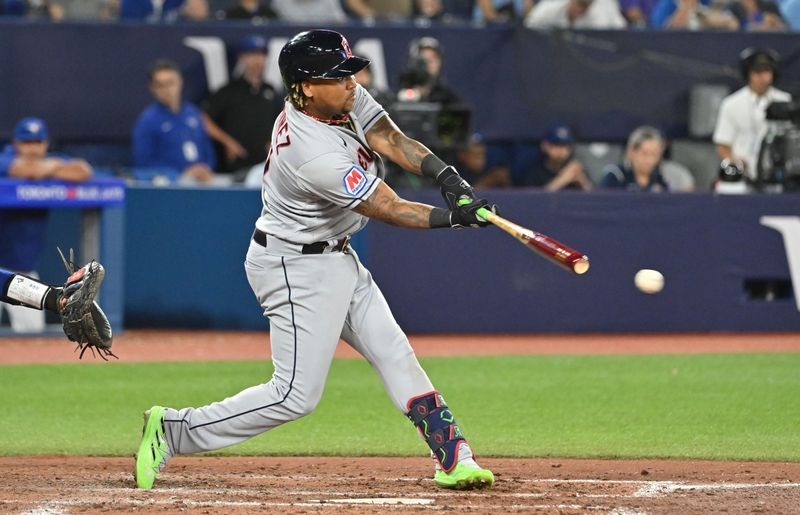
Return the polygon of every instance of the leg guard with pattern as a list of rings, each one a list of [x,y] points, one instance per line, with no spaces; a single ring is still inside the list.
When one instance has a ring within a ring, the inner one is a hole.
[[[465,441],[460,428],[455,422],[454,418],[443,398],[438,392],[434,391],[414,398],[408,402],[408,417],[418,429],[420,433],[425,440],[442,469],[447,472],[451,471],[458,461],[458,449]]]

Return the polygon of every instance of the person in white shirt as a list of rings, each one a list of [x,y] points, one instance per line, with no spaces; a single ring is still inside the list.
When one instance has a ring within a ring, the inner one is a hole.
[[[347,21],[347,17],[343,9],[339,0],[272,0],[271,5],[272,9],[277,13],[280,20],[291,22],[296,22],[306,24],[339,23],[343,23]]]
[[[623,29],[627,26],[617,0],[544,0],[537,3],[526,17],[524,23],[526,27],[533,29],[564,29],[568,28],[581,29]]]
[[[791,95],[772,86],[778,71],[780,56],[772,49],[750,47],[740,53],[740,65],[746,86],[726,97],[721,104],[713,137],[720,160],[730,159],[740,162],[744,169],[745,176],[751,180],[757,179],[757,162],[762,141],[769,127],[765,112],[770,103],[791,101]]]

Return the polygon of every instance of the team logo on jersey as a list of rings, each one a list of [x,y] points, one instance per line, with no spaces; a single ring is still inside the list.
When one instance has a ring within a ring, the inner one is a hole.
[[[365,172],[360,167],[353,165],[348,171],[343,178],[344,187],[346,193],[352,196],[356,196],[364,190],[368,183],[368,178]]]

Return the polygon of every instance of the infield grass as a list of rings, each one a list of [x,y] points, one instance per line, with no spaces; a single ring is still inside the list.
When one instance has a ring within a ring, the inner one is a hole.
[[[444,396],[479,456],[636,457],[786,461],[800,461],[800,354],[711,354],[705,355],[613,356],[524,356],[429,358],[420,361]],[[142,411],[155,403],[178,407],[203,405],[232,395],[246,387],[264,382],[271,376],[271,364],[264,362],[105,363],[0,367],[0,394],[4,402],[0,422],[0,455],[58,454],[132,455],[139,441]],[[309,455],[426,455],[426,448],[409,421],[392,406],[373,370],[362,360],[335,360],[321,404],[313,414],[221,452],[236,454]]]

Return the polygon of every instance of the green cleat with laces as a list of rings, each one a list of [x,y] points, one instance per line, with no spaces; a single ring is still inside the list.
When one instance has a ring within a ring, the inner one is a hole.
[[[148,410],[144,412],[144,423],[142,439],[136,457],[135,472],[136,486],[141,489],[151,489],[159,473],[166,463],[170,456],[164,430],[163,422],[165,414],[165,408],[160,406],[154,406]]]

